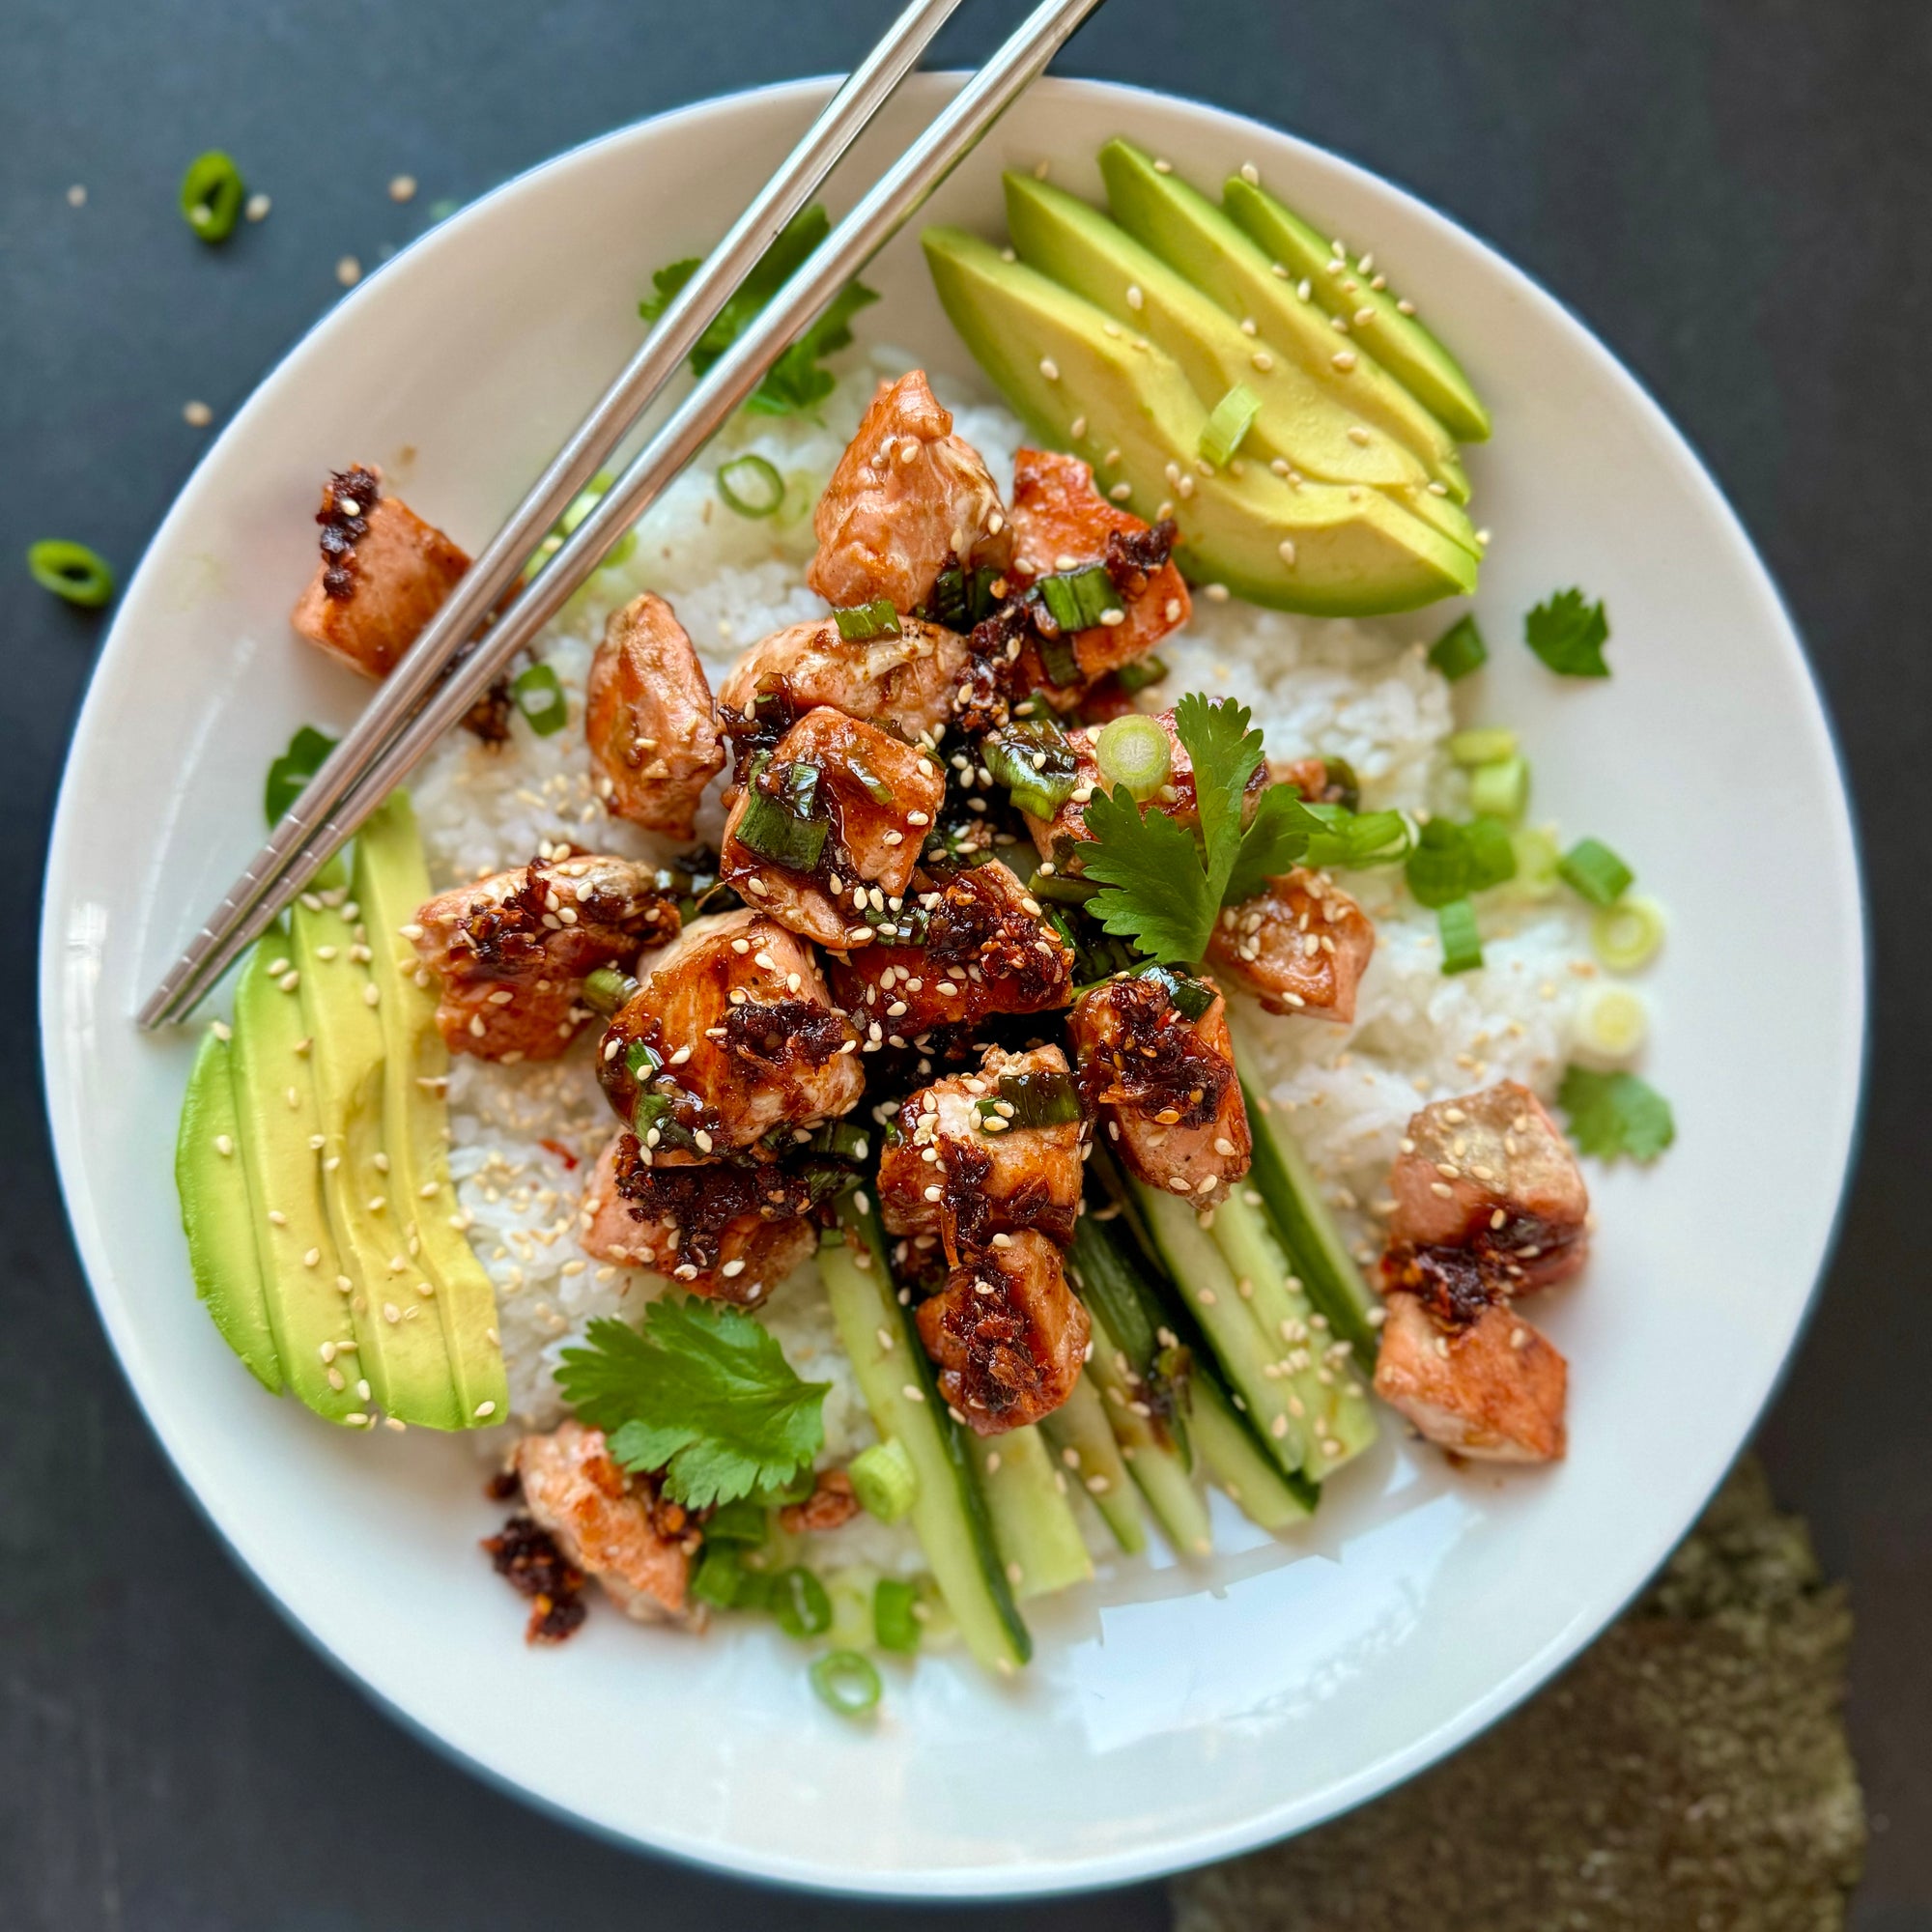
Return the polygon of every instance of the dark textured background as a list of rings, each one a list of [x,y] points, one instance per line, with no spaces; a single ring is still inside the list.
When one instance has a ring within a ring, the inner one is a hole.
[[[1932,824],[1920,802],[1932,696],[1925,635],[1932,433],[1926,212],[1932,205],[1932,14],[1918,0],[1353,0],[1342,9],[1256,0],[1114,0],[1063,57],[1062,70],[1168,86],[1275,121],[1408,184],[1489,238],[1576,308],[1647,383],[1711,463],[1792,603],[1839,723],[1875,880],[1876,1038],[1863,1160],[1827,1295],[1761,1443],[1781,1500],[1811,1517],[1828,1569],[1851,1578],[1859,1623],[1850,1721],[1875,1821],[1860,1932],[1918,1932],[1932,1916],[1932,1481],[1924,1244],[1932,1045],[1920,980]],[[466,200],[565,145],[692,98],[846,65],[883,25],[891,0],[3,0],[0,30],[0,769],[22,787],[0,825],[0,874],[35,893],[60,762],[100,625],[34,590],[17,558],[42,534],[87,539],[128,572],[208,437],[181,420],[190,397],[225,415],[334,296],[333,263],[409,240],[440,199]],[[108,1353],[71,1254],[46,1152],[25,957],[0,1019],[0,1925],[48,1932],[417,1932],[562,1919],[611,1926],[878,1926],[911,1915],[760,1893],[591,1843],[481,1787],[391,1726],[306,1651],[222,1556],[157,1455]],[[276,206],[225,250],[204,251],[174,212],[184,163],[207,145],[228,147]],[[1044,1907],[930,1914],[933,1925],[1160,1927],[1165,1903],[1149,1889]],[[973,0],[942,44],[951,65],[971,59],[1018,13],[1011,0]],[[396,172],[422,183],[410,209],[385,198]],[[1738,854],[1778,890],[1776,852]]]

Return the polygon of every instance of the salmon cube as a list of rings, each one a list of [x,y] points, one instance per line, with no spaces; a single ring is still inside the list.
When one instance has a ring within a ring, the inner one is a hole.
[[[1207,956],[1234,984],[1257,995],[1267,1011],[1292,1012],[1346,1023],[1353,1019],[1358,983],[1375,951],[1375,927],[1356,901],[1321,873],[1299,867],[1267,882],[1263,892],[1219,915]]]
[[[1512,1462],[1547,1462],[1564,1455],[1567,1363],[1550,1342],[1501,1300],[1483,1301],[1470,1321],[1446,1322],[1435,1317],[1419,1295],[1402,1290],[1387,1295],[1374,1384],[1377,1394],[1403,1413],[1428,1440],[1457,1454],[1477,1459]]]

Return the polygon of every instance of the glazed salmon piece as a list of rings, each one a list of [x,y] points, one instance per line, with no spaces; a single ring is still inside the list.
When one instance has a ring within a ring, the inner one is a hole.
[[[1090,682],[1151,651],[1163,638],[1187,620],[1191,608],[1185,582],[1168,556],[1174,533],[1171,522],[1155,528],[1107,499],[1095,486],[1090,466],[1071,455],[1023,448],[1016,453],[1012,516],[1012,581],[1021,587],[1048,576],[1097,563],[1107,568],[1124,613],[1122,623],[1076,631],[1069,639],[1082,680]]]
[[[1376,1393],[1403,1413],[1427,1439],[1453,1453],[1476,1459],[1514,1462],[1547,1462],[1564,1455],[1567,1363],[1557,1348],[1501,1300],[1482,1300],[1468,1320],[1444,1321],[1416,1293],[1399,1290],[1387,1295],[1374,1383]]]
[[[1079,872],[1081,844],[1092,839],[1085,818],[1086,807],[1105,784],[1094,749],[1101,725],[1070,727],[1064,732],[1075,759],[1072,793],[1049,820],[1023,813],[1040,858],[1052,861],[1062,871]],[[1189,829],[1200,824],[1192,759],[1177,733],[1173,710],[1145,714],[1162,728],[1169,741],[1171,769],[1168,781],[1150,803]],[[1243,820],[1251,819],[1271,781],[1264,761],[1250,778],[1243,798]]]
[[[657,887],[654,869],[620,857],[576,853],[564,846],[522,867],[438,895],[417,911],[413,930],[405,927],[424,964],[440,983],[437,1024],[451,1051],[507,1063],[556,1058],[592,1013],[581,1004],[583,980],[592,970],[609,965],[632,966],[641,949],[662,945],[679,932],[676,897]]]
[[[1081,1195],[1086,1134],[1065,1055],[1052,1044],[1020,1054],[990,1048],[978,1072],[943,1078],[916,1092],[902,1103],[878,1167],[878,1191],[884,1226],[896,1236],[938,1236],[952,1266],[1017,1233],[1032,1229],[1062,1244],[1071,1239]],[[1028,1124],[1019,1108],[1071,1115],[1049,1123]],[[1064,1094],[1064,1107],[1036,1105]],[[1015,1084],[1020,1098],[1002,1091],[1002,1080]]]
[[[322,561],[291,615],[297,634],[373,680],[386,676],[436,613],[471,561],[464,551],[397,497],[382,493],[380,469],[360,465],[329,476],[316,520],[322,526]]]
[[[1065,1283],[1060,1248],[1037,1232],[1022,1232],[952,1271],[941,1292],[920,1305],[915,1315],[921,1337],[937,1369],[940,1395],[980,1435],[997,1435],[1039,1420],[1065,1401],[1081,1374],[1091,1331],[1087,1311]]]
[[[1346,1023],[1353,1019],[1357,988],[1375,949],[1375,927],[1356,901],[1321,873],[1299,867],[1267,882],[1263,893],[1222,912],[1213,931],[1207,957],[1234,984],[1255,994],[1269,1012],[1301,1014]]]
[[[807,1217],[817,1197],[810,1179],[774,1166],[728,1163],[674,1166],[643,1163],[637,1136],[621,1131],[607,1145],[586,1186],[580,1211],[579,1246],[595,1261],[649,1269],[676,1281],[697,1295],[748,1305],[755,1303],[816,1249],[816,1229]]]
[[[565,1559],[600,1583],[626,1614],[641,1622],[670,1622],[701,1629],[706,1612],[688,1601],[689,1567],[701,1540],[696,1530],[686,1525],[683,1508],[661,1497],[651,1477],[628,1473],[610,1456],[604,1433],[570,1419],[549,1434],[525,1436],[515,1451],[514,1464],[530,1517],[552,1536]]]
[[[909,1041],[935,1025],[971,1025],[991,1014],[1024,1014],[1063,1008],[1072,1000],[1073,952],[1009,868],[995,859],[945,880],[916,872],[907,902],[922,923],[923,945],[895,945],[882,940],[831,963],[834,996],[858,1024]]]
[[[673,838],[692,837],[696,810],[705,789],[725,763],[708,682],[689,639],[668,603],[648,591],[611,615],[585,679],[585,728],[600,793],[612,814]]]
[[[644,1097],[644,1141],[653,1165],[702,1162],[752,1150],[780,1128],[806,1129],[847,1113],[860,1099],[865,1079],[856,1062],[857,1034],[834,1006],[814,953],[795,933],[765,915],[746,909],[696,920],[651,963],[637,991],[612,1019],[597,1054],[600,1081],[620,1122],[636,1128]]]
[[[954,693],[969,661],[966,639],[937,625],[901,615],[896,636],[847,640],[833,618],[788,627],[764,639],[740,659],[718,692],[718,714],[742,765],[752,752],[774,743],[795,721],[815,707],[828,706],[861,721],[887,724],[905,737],[936,739],[953,708]]]
[[[1473,1095],[1433,1103],[1411,1118],[1391,1173],[1390,1190],[1397,1206],[1387,1227],[1392,1248],[1470,1247],[1478,1252],[1507,1293],[1526,1293],[1577,1273],[1588,1257],[1588,1190],[1563,1134],[1535,1094],[1518,1082],[1503,1082]]]
[[[840,949],[870,944],[875,934],[867,919],[881,920],[907,892],[927,828],[945,797],[942,770],[925,752],[827,706],[809,712],[783,735],[761,773],[750,779],[729,813],[721,849],[721,877],[770,916],[824,947]],[[814,856],[788,864],[746,838],[756,795],[762,795],[768,823],[789,829],[802,803],[806,818],[828,828]]]
[[[806,578],[810,588],[838,609],[851,608],[883,598],[903,612],[927,604],[937,578],[948,565],[1005,567],[1010,545],[999,491],[978,451],[952,433],[952,415],[933,397],[923,371],[914,370],[895,383],[882,383],[815,507],[813,527],[820,546]]]
[[[1252,1140],[1235,1063],[1224,997],[1213,982],[1156,971],[1109,979],[1082,995],[1069,1017],[1083,1095],[1100,1120],[1108,1142],[1137,1179],[1208,1206],[1249,1171]],[[1193,1019],[1177,1003],[1174,981],[1189,1002],[1210,994],[1210,1003]]]

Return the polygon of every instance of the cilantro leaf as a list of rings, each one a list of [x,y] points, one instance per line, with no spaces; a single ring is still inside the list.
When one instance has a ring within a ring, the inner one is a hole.
[[[850,317],[877,297],[856,281],[846,284],[822,314],[775,362],[747,402],[748,410],[779,415],[807,412],[831,394],[836,379],[816,364],[824,356],[851,344]],[[700,378],[720,359],[830,232],[830,221],[822,206],[813,204],[792,218],[704,331],[690,356],[691,371]],[[685,258],[653,271],[653,295],[639,302],[639,314],[648,322],[656,322],[701,265],[701,258]]]
[[[304,790],[337,744],[337,740],[312,726],[303,724],[295,731],[286,750],[270,762],[266,778],[264,799],[266,815],[270,826],[278,824]]]
[[[1611,634],[1603,601],[1587,606],[1580,588],[1572,588],[1554,594],[1548,602],[1533,609],[1525,619],[1525,640],[1531,649],[1551,671],[1570,676],[1607,677],[1611,672],[1603,656],[1603,647]]]
[[[1236,905],[1261,892],[1268,879],[1287,872],[1307,855],[1312,838],[1326,831],[1322,818],[1301,802],[1295,785],[1275,784],[1263,794],[1256,814],[1241,840],[1221,893],[1222,903]]]
[[[1205,951],[1220,902],[1203,867],[1197,840],[1189,831],[1157,808],[1143,813],[1123,785],[1109,794],[1099,791],[1085,809],[1085,823],[1097,843],[1082,853],[1082,875],[1105,888],[1088,902],[1087,910],[1109,933],[1129,939],[1143,952],[1162,961],[1192,965]]]
[[[1569,1132],[1580,1151],[1606,1159],[1625,1154],[1639,1162],[1651,1162],[1675,1141],[1674,1118],[1668,1101],[1646,1082],[1628,1072],[1600,1072],[1572,1065],[1566,1070],[1557,1098],[1569,1117]]]
[[[1202,693],[1189,693],[1178,700],[1174,715],[1176,731],[1192,763],[1200,825],[1212,898],[1218,906],[1240,846],[1245,787],[1264,759],[1264,739],[1260,729],[1250,729],[1250,711],[1233,698],[1210,703]]]
[[[1421,828],[1414,848],[1408,853],[1404,869],[1410,892],[1421,905],[1437,909],[1507,881],[1516,874],[1516,856],[1506,828],[1496,819],[1480,816],[1464,824],[1435,817]]]
[[[822,1403],[830,1384],[803,1382],[786,1362],[777,1340],[759,1322],[733,1307],[684,1297],[650,1303],[641,1331],[611,1317],[591,1321],[585,1347],[563,1351],[558,1378],[562,1393],[583,1420],[606,1431],[611,1455],[627,1468],[665,1472],[666,1492],[691,1509],[735,1500],[760,1488],[781,1485],[802,1467],[810,1467],[823,1443]]]

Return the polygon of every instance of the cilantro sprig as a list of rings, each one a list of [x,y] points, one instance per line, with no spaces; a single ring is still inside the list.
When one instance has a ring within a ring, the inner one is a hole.
[[[1107,931],[1159,961],[1187,965],[1204,956],[1220,907],[1253,895],[1266,878],[1287,869],[1307,852],[1310,838],[1327,830],[1326,821],[1301,803],[1293,785],[1277,785],[1264,792],[1251,823],[1243,830],[1246,790],[1264,757],[1263,733],[1250,727],[1251,712],[1233,698],[1211,702],[1199,693],[1184,696],[1175,707],[1175,729],[1192,764],[1199,820],[1197,833],[1151,804],[1144,812],[1124,786],[1096,794],[1085,809],[1085,823],[1095,843],[1082,853],[1082,875],[1103,886],[1086,907]]]
[[[745,406],[752,411],[778,415],[806,413],[830,395],[837,383],[831,372],[819,366],[823,358],[852,343],[851,317],[877,298],[876,293],[855,280],[846,284],[819,317],[772,365]],[[829,233],[830,221],[823,207],[814,203],[792,218],[699,338],[689,361],[694,375],[702,376],[725,353]],[[653,295],[639,302],[639,313],[648,323],[657,321],[702,263],[694,256],[674,262],[653,272]]]
[[[1664,1096],[1633,1073],[1597,1071],[1573,1065],[1565,1072],[1557,1098],[1568,1117],[1570,1135],[1580,1151],[1608,1160],[1624,1154],[1643,1164],[1655,1159],[1675,1141],[1673,1111]]]
[[[1548,601],[1533,609],[1525,619],[1524,639],[1530,649],[1551,670],[1563,675],[1603,678],[1611,675],[1602,650],[1611,634],[1604,603],[1587,604],[1581,589],[1572,588],[1555,593]]]
[[[781,1486],[811,1464],[823,1443],[822,1403],[831,1384],[804,1382],[788,1365],[775,1337],[757,1321],[734,1307],[686,1297],[659,1299],[647,1308],[641,1331],[611,1317],[588,1323],[585,1347],[562,1352],[558,1386],[582,1420],[605,1431],[614,1459],[631,1470],[664,1471],[666,1493],[690,1508],[703,1508]]]

